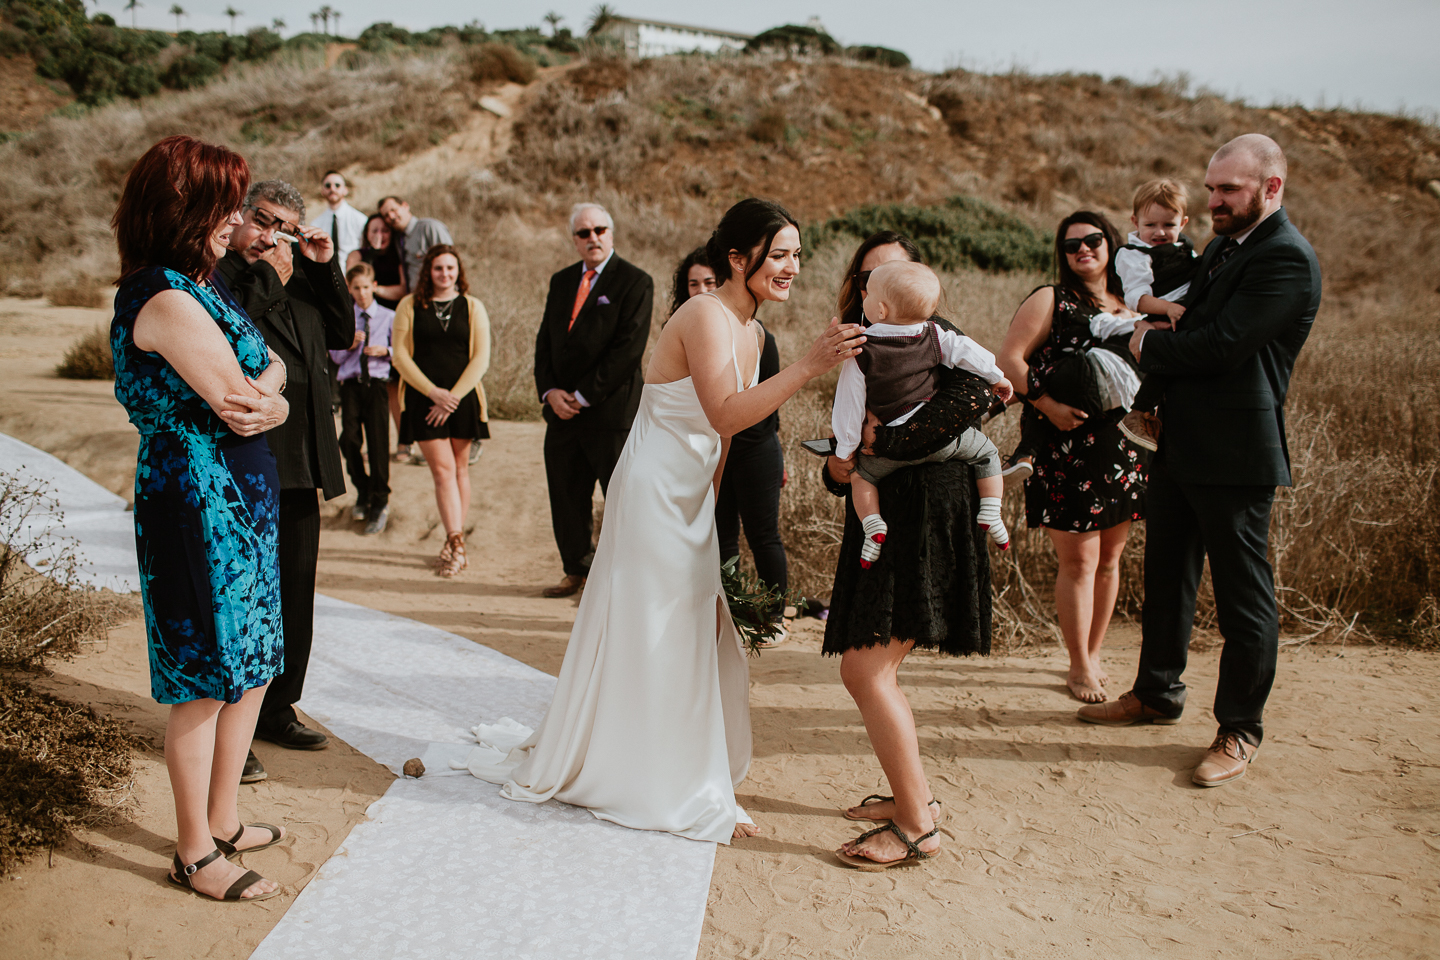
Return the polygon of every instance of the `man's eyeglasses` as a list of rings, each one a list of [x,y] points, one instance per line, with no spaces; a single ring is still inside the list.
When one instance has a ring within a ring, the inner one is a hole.
[[[1072,255],[1079,252],[1082,244],[1092,250],[1097,250],[1105,241],[1105,235],[1098,231],[1079,238],[1067,238],[1062,243],[1062,249],[1064,253]]]
[[[578,230],[574,231],[574,236],[580,239],[588,239],[592,232],[591,228],[583,228]],[[609,226],[601,225],[592,229],[597,238],[601,237],[609,230]]]
[[[251,208],[253,222],[265,232],[277,230],[294,235],[298,234],[298,226],[275,216],[260,208]]]

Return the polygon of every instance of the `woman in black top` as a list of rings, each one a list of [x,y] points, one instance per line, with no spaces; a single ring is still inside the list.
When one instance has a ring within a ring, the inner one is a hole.
[[[859,553],[865,534],[849,504],[822,652],[841,656],[841,678],[863,715],[868,735],[895,797],[871,796],[845,811],[846,818],[883,824],[847,843],[836,853],[850,866],[901,865],[927,858],[938,850],[940,808],[924,774],[913,716],[898,681],[898,669],[911,649],[918,648],[954,655],[989,652],[991,635],[990,563],[983,536],[978,535],[973,467],[961,459],[904,468],[879,483],[882,511],[890,525],[884,551],[869,570],[859,566]],[[901,426],[876,428],[872,448],[878,456],[906,460],[923,458],[948,443],[961,429],[975,425],[990,403],[989,387],[981,379],[947,370],[933,398]],[[909,238],[887,231],[868,238],[856,252],[842,288],[839,308],[844,323],[858,319],[869,273],[884,262],[921,259]],[[825,468],[825,484],[835,495],[847,495],[854,461],[831,457]],[[937,323],[954,330],[946,320],[935,318]]]
[[[441,576],[454,576],[466,567],[463,531],[470,500],[468,456],[472,442],[489,438],[484,391],[480,381],[488,367],[490,352],[489,320],[484,305],[466,292],[469,288],[456,250],[448,245],[435,245],[425,255],[415,293],[400,302],[394,321],[392,361],[405,382],[400,433],[401,444],[418,443],[432,474],[446,543],[437,562]]]
[[[788,589],[788,566],[784,545],[779,532],[779,496],[786,479],[781,445],[778,436],[778,411],[732,437],[716,499],[715,514],[721,561],[738,556],[741,525],[754,560],[758,579],[784,594]],[[705,248],[699,247],[682,260],[674,276],[671,314],[692,296],[715,289],[717,279],[706,258]],[[775,337],[761,325],[765,335],[760,361],[759,378],[762,382],[778,373],[780,366]],[[772,613],[778,617],[783,610],[783,599]]]

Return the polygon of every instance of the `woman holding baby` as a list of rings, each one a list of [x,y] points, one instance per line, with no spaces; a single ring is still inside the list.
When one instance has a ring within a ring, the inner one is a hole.
[[[848,819],[877,824],[836,852],[844,864],[873,870],[925,860],[939,849],[940,808],[923,771],[914,719],[897,676],[907,654],[915,647],[955,655],[989,652],[991,631],[990,567],[985,539],[977,523],[976,466],[960,457],[900,469],[875,484],[887,530],[883,548],[869,568],[860,565],[867,534],[849,501],[856,460],[831,457],[823,475],[830,492],[847,498],[846,524],[838,562],[823,652],[841,656],[841,678],[857,705],[893,796],[872,795],[844,812]],[[960,370],[944,370],[931,397],[900,426],[874,428],[859,450],[895,461],[923,460],[950,444],[988,410],[992,397],[989,384]],[[855,253],[841,288],[839,313],[846,322],[860,322],[869,300],[870,274],[887,262],[921,260],[915,245],[901,234],[885,231],[866,240]],[[931,319],[941,330],[959,334],[951,324],[937,317]]]
[[[1067,684],[1075,698],[1092,704],[1105,701],[1108,678],[1100,664],[1100,649],[1118,596],[1120,560],[1131,522],[1142,519],[1147,468],[1139,452],[1117,427],[1123,408],[1094,417],[1047,394],[1048,378],[1058,363],[1093,343],[1092,320],[1099,315],[1130,316],[1113,259],[1122,245],[1118,231],[1102,214],[1079,210],[1061,221],[1055,236],[1058,283],[1035,289],[1019,307],[996,358],[1025,405],[1026,422],[1045,420],[1052,427],[1034,457],[1033,474],[1026,482],[1027,526],[1046,528],[1058,558],[1054,601],[1070,660]]]

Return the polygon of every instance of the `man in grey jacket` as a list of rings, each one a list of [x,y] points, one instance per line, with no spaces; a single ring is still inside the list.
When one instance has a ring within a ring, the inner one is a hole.
[[[415,291],[424,254],[435,244],[453,244],[450,232],[444,223],[436,219],[416,217],[412,215],[408,202],[396,196],[387,196],[381,201],[379,212],[402,245],[402,261],[407,277],[409,291]]]
[[[1225,144],[1212,158],[1205,180],[1216,239],[1208,245],[1178,324],[1139,322],[1130,345],[1142,371],[1168,379],[1161,410],[1162,430],[1147,489],[1142,647],[1135,687],[1117,701],[1081,707],[1080,720],[1107,725],[1178,722],[1187,694],[1182,680],[1204,560],[1209,557],[1219,627],[1224,639],[1214,710],[1219,732],[1191,778],[1198,786],[1220,786],[1244,775],[1262,740],[1262,714],[1277,671],[1279,621],[1272,569],[1267,557],[1269,521],[1276,486],[1291,483],[1283,410],[1293,366],[1310,330],[1321,299],[1321,273],[1313,249],[1290,222],[1282,204],[1287,168],[1283,151],[1270,137],[1250,133]]]

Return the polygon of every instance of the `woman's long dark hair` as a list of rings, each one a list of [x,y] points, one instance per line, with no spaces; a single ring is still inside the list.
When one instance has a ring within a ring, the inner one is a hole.
[[[399,265],[398,247],[394,238],[394,231],[379,213],[374,213],[369,216],[362,232],[362,249],[375,250],[378,254],[372,259],[372,264],[393,262]],[[390,237],[390,242],[383,250],[372,245],[369,238],[369,227],[371,222],[377,220],[385,225],[387,233]]]
[[[863,261],[867,254],[878,247],[894,244],[900,245],[911,262],[922,262],[920,251],[911,239],[896,231],[882,230],[867,238],[857,249],[843,279],[839,294],[838,314],[842,323],[851,324],[861,324],[862,308],[861,286],[858,277]]]
[[[690,298],[688,285],[690,268],[697,265],[710,268],[710,264],[706,252],[706,248],[702,246],[694,249],[679,263],[674,277],[672,289],[672,299],[669,312],[672,316],[678,308]]]
[[[414,294],[416,306],[424,308],[432,305],[434,293],[434,284],[431,272],[432,264],[438,256],[448,254],[454,256],[457,261],[457,279],[455,288],[460,296],[468,294],[468,284],[462,260],[454,246],[446,244],[436,244],[426,251],[419,273]]]
[[[799,224],[787,210],[777,202],[753,197],[740,201],[727,210],[706,244],[706,257],[719,285],[729,280],[732,273],[729,254],[734,251],[746,256],[759,247],[759,252],[749,259],[743,279],[747,293],[758,310],[759,301],[748,287],[748,282],[767,258],[776,235],[787,226],[799,228]]]
[[[1105,237],[1108,257],[1106,286],[1109,293],[1123,301],[1124,289],[1116,265],[1116,254],[1123,244],[1119,230],[1103,215],[1094,211],[1080,210],[1069,215],[1061,221],[1056,231],[1054,244],[1058,284],[1071,290],[1083,302],[1096,309],[1102,307],[1083,280],[1071,269],[1062,246],[1071,225],[1082,223],[1096,227]]]

